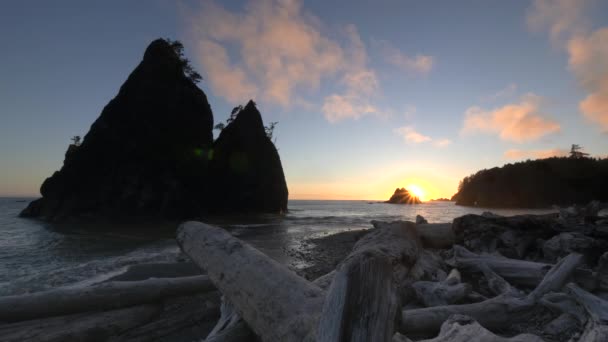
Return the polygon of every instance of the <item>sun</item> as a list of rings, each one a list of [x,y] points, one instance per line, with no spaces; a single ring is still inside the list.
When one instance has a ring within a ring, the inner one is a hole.
[[[419,186],[414,184],[411,184],[406,187],[407,190],[415,196],[419,198],[420,200],[424,200],[425,194],[424,190]]]

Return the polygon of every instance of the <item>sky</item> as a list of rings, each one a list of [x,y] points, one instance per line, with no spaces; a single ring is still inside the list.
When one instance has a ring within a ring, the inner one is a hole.
[[[71,136],[83,136],[143,56],[144,48],[158,37],[182,40],[186,55],[204,78],[199,86],[208,96],[216,122],[225,121],[233,107],[255,99],[266,123],[278,121],[274,134],[292,199],[388,199],[396,187],[416,185],[425,191],[424,199],[452,196],[460,179],[476,171],[518,161],[567,154],[571,144],[579,144],[594,157],[608,156],[608,0],[571,0],[367,1],[281,0],[205,1],[26,1],[0,1],[0,177],[0,196],[38,196],[42,181],[60,168]]]

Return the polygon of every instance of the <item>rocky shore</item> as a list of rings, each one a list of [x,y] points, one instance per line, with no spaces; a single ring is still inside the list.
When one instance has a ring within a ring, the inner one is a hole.
[[[34,294],[0,298],[0,335],[3,341],[40,340],[76,341],[95,336],[96,340],[131,341],[190,341],[198,338],[207,341],[338,341],[337,335],[379,341],[605,341],[608,336],[608,218],[597,215],[602,205],[593,202],[589,206],[564,209],[558,214],[503,217],[489,213],[461,216],[451,223],[380,222],[373,222],[369,230],[355,230],[307,240],[291,255],[310,266],[292,271],[219,228],[195,222],[182,223],[177,238],[186,258],[176,263],[137,265],[106,282],[79,289],[65,288]]]

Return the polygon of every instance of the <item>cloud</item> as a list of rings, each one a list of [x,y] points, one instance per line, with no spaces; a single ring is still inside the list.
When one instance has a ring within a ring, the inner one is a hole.
[[[416,72],[424,74],[430,72],[434,65],[434,56],[416,54],[415,56],[409,56],[402,52],[387,41],[383,40],[375,41],[382,54],[386,62],[391,64],[405,71],[412,72]]]
[[[597,30],[590,35],[574,37],[568,42],[569,62],[569,67],[574,73],[581,86],[590,94],[579,103],[579,108],[584,117],[590,121],[599,125],[604,132],[608,132],[608,27]]]
[[[517,90],[518,86],[514,83],[510,83],[509,85],[493,94],[489,96],[482,98],[482,101],[494,101],[500,99],[509,98],[515,94]]]
[[[342,69],[344,57],[343,50],[338,43],[322,34],[320,24],[318,19],[302,10],[300,1],[288,0],[263,0],[249,2],[244,12],[231,12],[211,1],[203,2],[199,11],[188,15],[193,35],[197,41],[197,57],[214,93],[232,102],[245,102],[248,98],[243,96],[253,94],[270,103],[286,106],[292,105],[295,90],[299,88],[317,89],[323,77],[332,75]],[[227,47],[231,47],[239,62],[231,63]]]
[[[560,130],[560,125],[556,122],[550,119],[545,118],[540,112],[540,106],[541,98],[533,94],[529,94],[522,97],[519,103],[514,103],[490,110],[485,110],[477,106],[470,107],[465,113],[465,119],[462,133],[466,134],[478,132],[498,134],[501,139],[520,143],[538,139],[548,134],[554,133]]]
[[[566,48],[569,56],[569,68],[575,76],[581,87],[588,92],[588,96],[579,103],[579,109],[585,118],[594,124],[599,124],[601,131],[608,132],[608,27],[599,28],[595,31],[591,31],[586,15],[592,1],[588,0],[536,0],[528,13],[528,24],[535,29],[547,29],[552,41]]]
[[[509,149],[504,153],[504,157],[508,159],[516,160],[529,159],[541,159],[553,157],[559,157],[568,156],[569,154],[568,150],[559,149],[537,150],[526,151],[522,150],[514,149]]]
[[[404,126],[395,129],[394,132],[402,136],[406,143],[412,143],[416,144],[432,142],[433,145],[437,147],[445,147],[452,143],[449,139],[434,139],[421,133],[417,131],[411,126]]]
[[[573,32],[584,31],[588,24],[585,17],[585,12],[590,2],[589,0],[535,0],[529,9],[527,15],[527,22],[529,27],[535,31],[541,31],[548,30],[551,40],[555,43],[559,43],[566,36],[570,36]]]
[[[340,82],[343,89],[342,93],[335,93],[325,97],[322,111],[325,117],[329,122],[334,123],[346,119],[358,119],[363,116],[372,114],[381,116],[384,112],[370,102],[371,98],[376,97],[379,91],[379,83],[375,71],[367,67],[367,61],[368,57],[365,45],[361,39],[355,26],[349,24],[345,29],[345,33],[349,41],[349,45],[345,51],[346,60],[350,61],[344,64],[344,73]]]
[[[395,132],[402,136],[406,142],[411,143],[420,143],[427,142],[432,140],[433,139],[428,136],[426,136],[416,131],[415,130],[412,126],[406,126],[395,129]]]
[[[445,147],[451,144],[452,143],[451,140],[447,139],[439,139],[434,141],[434,145],[437,147]]]

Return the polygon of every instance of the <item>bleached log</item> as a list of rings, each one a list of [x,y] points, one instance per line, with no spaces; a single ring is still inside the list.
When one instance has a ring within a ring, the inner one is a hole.
[[[539,302],[551,310],[558,313],[565,313],[570,315],[576,318],[580,324],[584,324],[587,320],[587,316],[583,307],[577,304],[577,303],[573,296],[560,292],[558,292],[545,294]]]
[[[222,297],[221,312],[221,316],[215,326],[203,342],[236,342],[247,341],[253,339],[254,335],[250,328],[246,324],[233,307],[223,295]]]
[[[149,321],[160,311],[160,306],[148,304],[146,305],[138,306],[103,312],[83,313],[20,322],[0,325],[0,340],[7,342],[36,341],[44,342],[49,341],[57,342],[62,341],[84,341],[91,340],[102,341]]]
[[[328,289],[332,282],[335,275],[335,270],[332,270],[332,271],[326,274],[321,276],[313,281],[313,285],[314,284],[318,286],[322,289],[324,290]]]
[[[563,287],[583,260],[583,255],[576,253],[572,253],[557,262],[545,275],[540,284],[528,295],[528,299],[535,302],[541,299],[546,294],[551,291],[557,291]]]
[[[217,287],[228,299],[254,332],[264,341],[300,341],[313,340],[319,314],[321,311],[324,294],[320,288],[298,276],[285,267],[254,248],[233,237],[223,229],[202,223],[192,221],[181,224],[178,229],[177,240],[182,249],[197,265],[206,270],[210,278]]]
[[[0,297],[0,322],[14,322],[25,320],[69,314],[87,311],[99,311],[120,308],[154,302],[166,297],[191,294],[209,291],[215,289],[208,276],[201,276],[149,279],[144,281],[122,282],[110,282],[97,284],[89,287],[79,288],[62,288],[30,294]]]
[[[422,250],[417,234],[416,225],[411,222],[373,222],[375,228],[358,241],[349,255],[337,268],[331,285],[327,293],[318,327],[316,341],[322,342],[339,341],[391,341],[394,335],[399,303],[398,287],[410,280],[410,271],[415,264]]]
[[[452,223],[433,223],[429,224],[418,224],[417,227],[418,234],[425,248],[435,248],[442,249],[451,248],[455,241],[455,236],[452,227]]]
[[[212,327],[212,323],[216,321],[220,315],[220,300],[221,294],[216,290],[210,292],[178,297],[173,297],[162,300],[162,311],[150,321],[144,324],[128,330],[123,333],[112,338],[107,342],[116,342],[123,341],[136,342],[159,341],[190,340],[201,337],[206,335]]]
[[[579,304],[583,306],[591,318],[588,322],[584,332],[579,341],[584,342],[595,342],[608,341],[608,301],[602,299],[586,291],[573,283],[571,283],[566,286],[568,291],[575,299]]]
[[[494,255],[480,255],[473,253],[461,246],[455,244],[454,249],[454,258],[456,267],[464,269],[477,269],[477,265],[484,263],[493,271],[512,284],[521,286],[534,287],[539,284],[552,265],[543,263],[499,257]],[[585,289],[590,290],[599,289],[603,291],[608,291],[608,274],[594,274],[590,269],[578,268],[573,272],[574,280]]]
[[[472,317],[487,329],[501,328],[507,322],[512,322],[532,308],[538,299],[549,291],[563,287],[564,283],[574,271],[575,265],[583,257],[578,254],[571,254],[549,270],[546,276],[535,290],[526,297],[515,297],[512,291],[482,302],[470,304],[441,306],[403,311],[402,316],[401,332],[406,334],[411,333],[427,334],[436,332],[444,321],[454,314],[462,314]]]
[[[461,283],[461,275],[457,269],[452,269],[446,279],[440,282],[420,281],[413,283],[412,286],[419,301],[423,303],[427,307],[453,304],[463,299],[469,295],[472,290],[471,285]]]
[[[396,316],[398,312],[398,299],[395,285],[392,280],[392,265],[388,256],[376,250],[369,250],[350,257],[338,267],[331,285],[328,290],[323,309],[319,322],[316,341],[321,342],[356,341],[390,341],[395,331]]]
[[[439,335],[435,338],[421,341],[419,342],[541,342],[544,340],[535,335],[529,334],[522,334],[509,338],[498,336],[486,329],[474,320],[472,318],[462,315],[453,315],[442,324]]]
[[[422,243],[425,248],[436,248],[440,249],[445,248],[451,248],[455,241],[455,237],[451,223],[417,223],[416,227],[418,235]],[[370,222],[375,227],[390,225],[396,226],[400,225],[404,226],[411,223],[410,221],[397,221],[387,222],[374,220]]]

